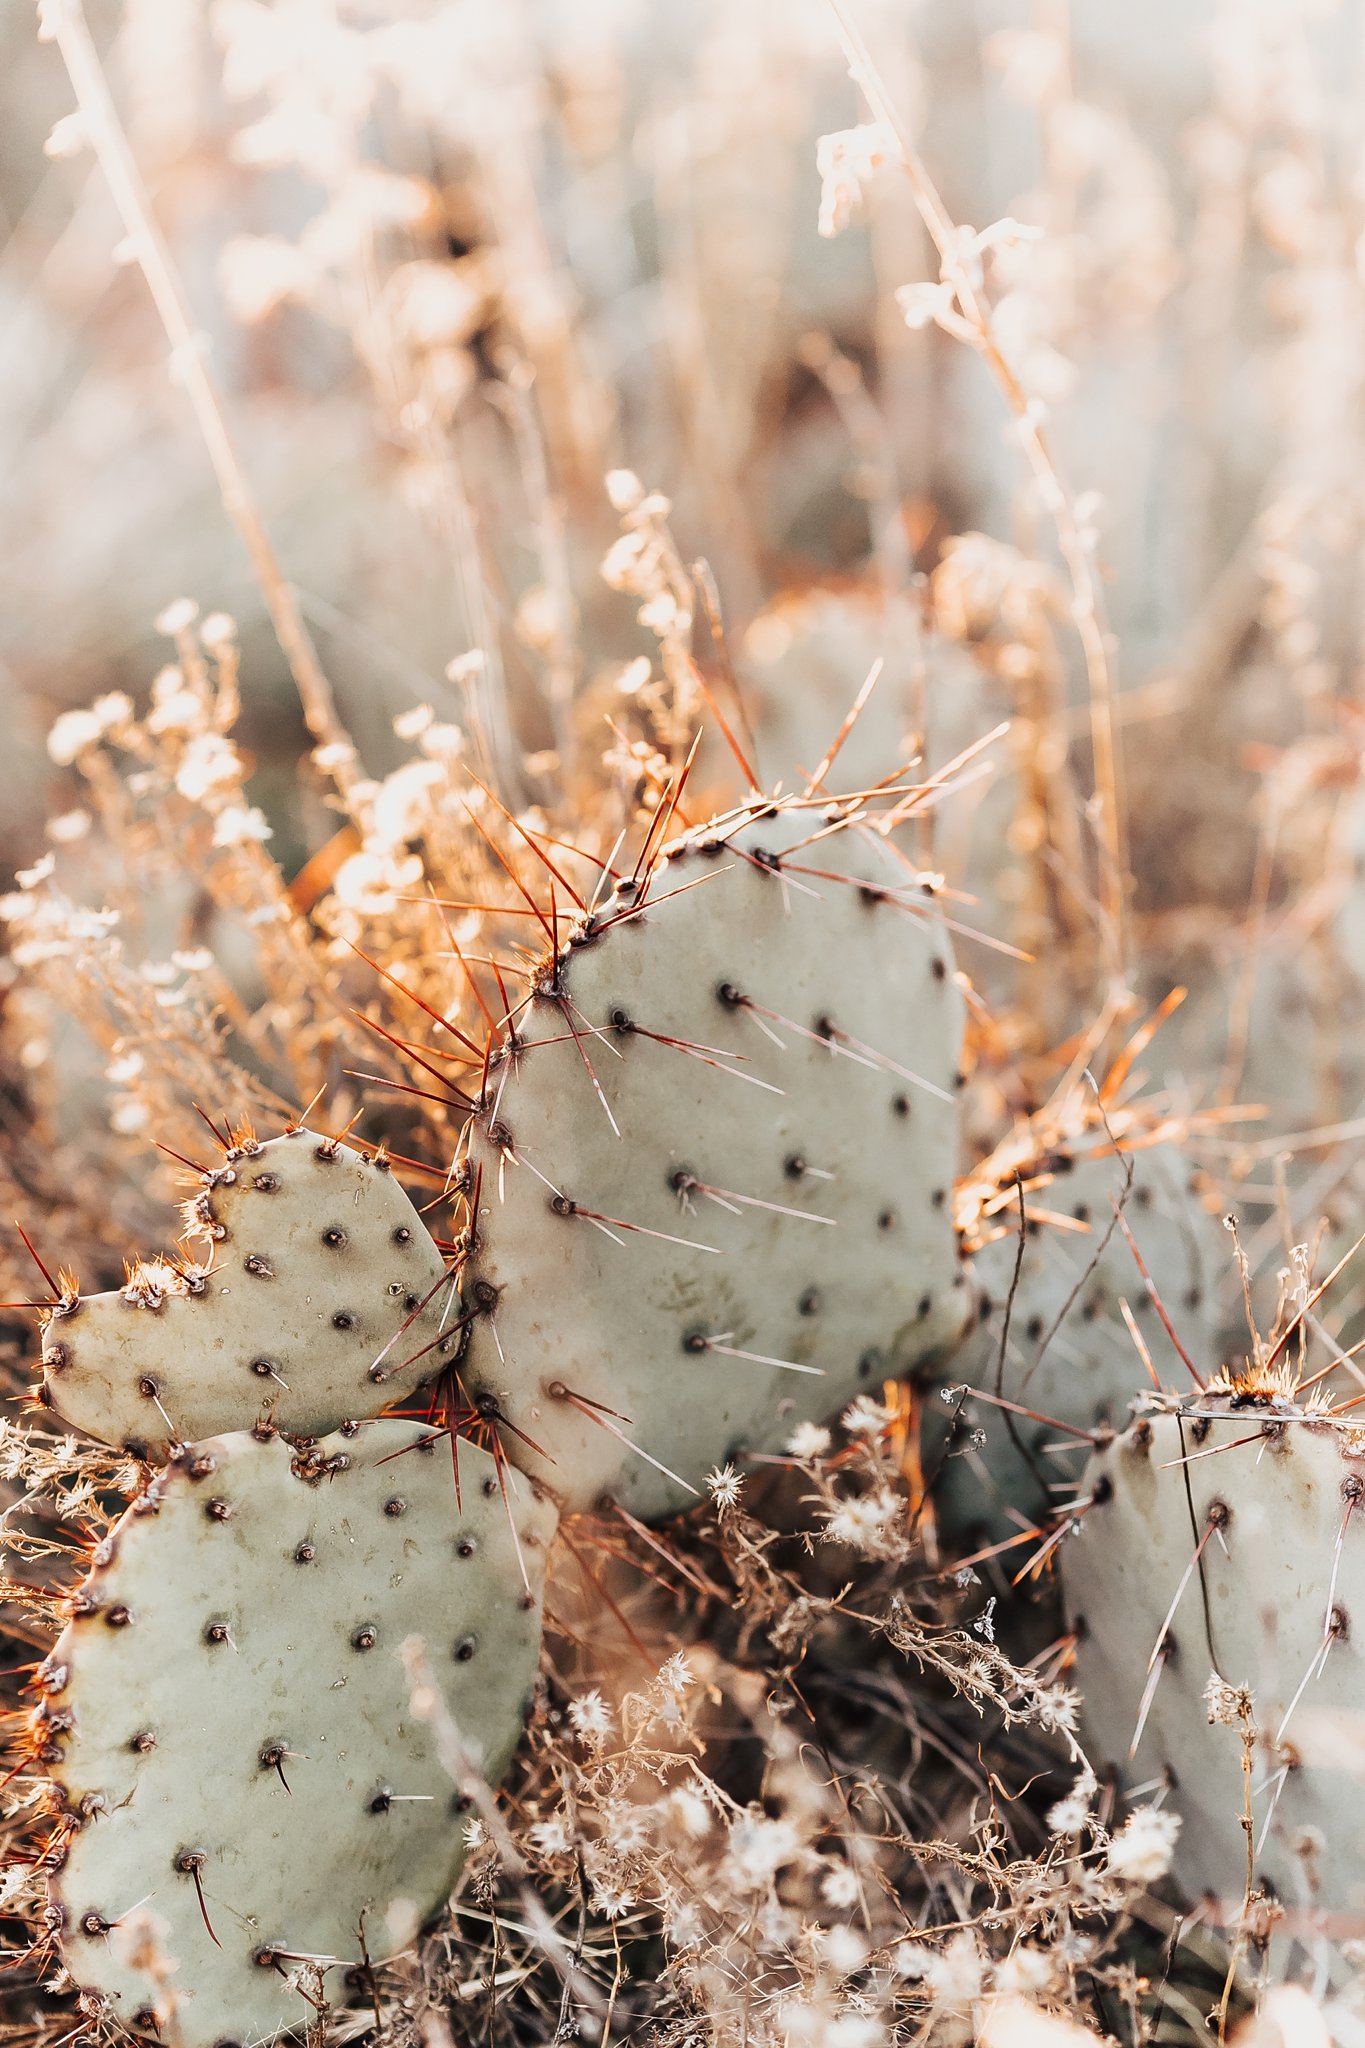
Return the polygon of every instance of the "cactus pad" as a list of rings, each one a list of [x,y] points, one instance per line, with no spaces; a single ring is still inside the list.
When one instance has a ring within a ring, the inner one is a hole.
[[[938,917],[874,831],[830,830],[819,809],[793,806],[731,821],[673,846],[646,900],[627,880],[550,961],[491,1075],[470,1141],[482,1188],[476,1256],[467,1275],[488,1309],[473,1319],[459,1375],[471,1400],[505,1419],[507,1452],[576,1509],[609,1492],[638,1514],[667,1513],[696,1495],[709,1468],[744,1450],[779,1451],[799,1421],[824,1415],[957,1337],[966,1312],[950,1220],[962,998]]]
[[[287,1433],[316,1434],[357,1416],[373,1415],[443,1365],[456,1346],[444,1261],[391,1170],[347,1145],[300,1128],[273,1140],[236,1145],[186,1208],[186,1244],[203,1247],[199,1257],[135,1265],[123,1289],[88,1297],[66,1296],[44,1329],[44,1400],[68,1423],[99,1438],[139,1450],[250,1427],[263,1415]]]
[[[1254,1724],[1251,1801],[1255,1878],[1276,1893],[1290,1916],[1285,1931],[1305,1934],[1304,1912],[1315,1907],[1358,1914],[1365,1905],[1365,1869],[1359,1853],[1365,1810],[1360,1761],[1361,1630],[1365,1625],[1365,1431],[1277,1398],[1257,1408],[1236,1395],[1141,1419],[1093,1460],[1082,1483],[1081,1525],[1060,1551],[1068,1612],[1077,1633],[1077,1668],[1094,1761],[1117,1764],[1132,1783],[1170,1778],[1169,1804],[1185,1818],[1176,1852],[1175,1875],[1191,1895],[1211,1893],[1234,1922],[1242,1905],[1247,1864],[1241,1730]],[[1249,1725],[1227,1695],[1216,1704],[1231,1725],[1212,1724],[1204,1690],[1212,1674],[1252,1694]]]
[[[1018,1209],[1012,1198],[994,1218],[1005,1230],[972,1260],[977,1323],[947,1370],[955,1385],[984,1389],[1048,1419],[1041,1421],[968,1396],[948,1407],[935,1390],[925,1408],[925,1464],[938,1475],[933,1492],[941,1535],[952,1549],[1005,1540],[1045,1513],[1071,1488],[1088,1446],[1066,1429],[1124,1428],[1133,1399],[1153,1387],[1118,1305],[1125,1300],[1164,1384],[1189,1384],[1189,1375],[1161,1325],[1132,1250],[1113,1216],[1131,1165],[1133,1180],[1122,1214],[1186,1352],[1202,1378],[1211,1378],[1220,1364],[1219,1284],[1230,1270],[1222,1227],[1190,1190],[1191,1168],[1176,1146],[1164,1144],[1118,1156],[1107,1146],[1090,1157],[1053,1159],[1051,1177],[1024,1198],[1029,1222],[1019,1260]]]
[[[443,1902],[464,1858],[459,1802],[428,1725],[414,1714],[400,1646],[417,1634],[475,1767],[496,1781],[516,1744],[538,1657],[539,1592],[554,1516],[518,1474],[506,1474],[506,1501],[492,1459],[462,1444],[458,1507],[446,1444],[420,1424],[382,1420],[295,1450],[279,1438],[229,1434],[182,1451],[103,1543],[66,1629],[40,1673],[46,1728],[65,1750],[51,1772],[77,1825],[53,1889],[69,1971],[121,2021],[189,2048],[267,2040],[314,2017],[304,1994],[338,1996],[340,1968],[391,1953]],[[156,1952],[131,1958],[119,1922],[145,1904]]]

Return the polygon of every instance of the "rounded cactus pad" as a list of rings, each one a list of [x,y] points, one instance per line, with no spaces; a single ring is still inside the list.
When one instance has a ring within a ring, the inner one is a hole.
[[[314,2001],[338,1995],[345,1967],[389,1955],[443,1902],[463,1860],[462,1797],[438,1758],[434,1728],[416,1713],[401,1647],[416,1635],[474,1769],[496,1782],[518,1740],[538,1661],[540,1587],[555,1518],[523,1479],[462,1444],[458,1503],[447,1441],[416,1423],[382,1420],[300,1447],[242,1432],[207,1440],[178,1455],[103,1543],[66,1628],[40,1673],[43,1730],[64,1753],[50,1768],[74,1823],[64,1864],[51,1883],[70,1974],[120,2022],[190,2048],[263,2041],[315,2018]]]
[[[1308,1939],[1315,1909],[1358,1914],[1365,1903],[1361,1639],[1365,1637],[1365,1430],[1278,1396],[1260,1401],[1217,1395],[1138,1421],[1093,1460],[1082,1482],[1078,1528],[1060,1550],[1091,1754],[1135,1784],[1166,1779],[1171,1809],[1183,1816],[1174,1872],[1189,1895],[1212,1894],[1232,1925],[1242,1910],[1247,1872],[1246,1802],[1250,1788],[1254,1882],[1285,1909],[1280,1931]]]
[[[459,1340],[451,1330],[453,1280],[420,1217],[386,1165],[334,1139],[298,1128],[276,1139],[235,1145],[185,1208],[187,1257],[136,1264],[124,1288],[88,1297],[68,1294],[49,1317],[43,1339],[44,1399],[65,1421],[95,1437],[140,1451],[252,1426],[263,1416],[288,1433],[316,1434],[352,1417],[374,1415],[447,1363]]]
[[[936,907],[875,832],[833,826],[817,807],[794,805],[741,816],[673,845],[647,893],[628,877],[551,960],[492,1067],[470,1141],[481,1192],[475,1253],[465,1275],[464,1299],[476,1304],[459,1378],[471,1400],[504,1420],[507,1452],[576,1509],[607,1493],[644,1516],[670,1512],[696,1495],[709,1468],[743,1451],[780,1451],[798,1422],[823,1415],[956,1338],[967,1311],[949,1212],[956,1139],[954,1096],[964,1005]]]
[[[1059,1155],[1028,1181],[1021,1243],[1017,1193],[1002,1189],[994,1223],[1004,1228],[972,1261],[976,1319],[972,1332],[947,1369],[953,1382],[942,1399],[936,1387],[925,1408],[925,1464],[937,1476],[933,1493],[941,1535],[952,1548],[1006,1540],[1050,1510],[1077,1476],[1088,1446],[1079,1431],[1126,1426],[1133,1399],[1153,1389],[1137,1344],[1144,1343],[1162,1383],[1189,1386],[1191,1375],[1165,1330],[1142,1273],[1145,1265],[1187,1358],[1203,1380],[1214,1377],[1221,1360],[1220,1295],[1232,1272],[1225,1231],[1191,1188],[1192,1168],[1177,1146],[1167,1143],[1119,1154],[1101,1140],[1101,1150],[1078,1157]],[[1121,1304],[1126,1302],[1138,1335],[1124,1321]],[[1132,1240],[1114,1217],[1117,1202]]]

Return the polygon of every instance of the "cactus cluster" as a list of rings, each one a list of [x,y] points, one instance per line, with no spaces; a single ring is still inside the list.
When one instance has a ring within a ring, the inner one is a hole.
[[[491,1034],[449,1182],[466,1224],[445,1257],[385,1159],[299,1125],[266,1142],[239,1130],[185,1206],[185,1234],[174,1256],[132,1265],[122,1289],[86,1297],[67,1279],[44,1321],[42,1402],[69,1424],[142,1460],[152,1476],[103,1545],[43,1672],[35,1723],[71,1833],[51,1905],[71,1972],[109,2015],[200,2048],[302,2025],[333,1969],[383,1955],[444,1898],[463,1860],[451,1789],[396,1653],[410,1634],[426,1640],[448,1710],[478,1770],[495,1782],[514,1748],[536,1659],[545,1558],[556,1517],[612,1498],[640,1517],[665,1516],[702,1491],[708,1471],[747,1451],[780,1452],[796,1430],[953,1343],[969,1312],[951,1210],[963,1000],[934,899],[859,807],[794,799],[748,806],[663,846],[574,921],[537,969],[528,999]],[[382,1417],[417,1391],[440,1428]]]
[[[419,1054],[454,1134],[440,1193],[456,1220],[443,1237],[410,1200],[388,1155],[298,1124],[264,1142],[242,1125],[195,1181],[175,1253],[129,1266],[124,1287],[87,1297],[64,1274],[44,1315],[42,1406],[72,1428],[141,1462],[144,1483],[67,1605],[63,1635],[40,1667],[29,1732],[62,1816],[48,1918],[72,1976],[105,2017],[199,2048],[298,2030],[442,1907],[464,1864],[466,1801],[438,1732],[453,1725],[471,1769],[496,1785],[516,1750],[537,1666],[549,1551],[572,1519],[617,1504],[635,1527],[676,1514],[748,1458],[802,1465],[837,1411],[878,1427],[885,1381],[919,1381],[920,1441],[902,1456],[948,1577],[973,1560],[1057,1558],[1096,1755],[1185,1815],[1175,1876],[1245,1916],[1235,1822],[1251,1771],[1257,1927],[1289,1909],[1354,1908],[1348,1799],[1324,1762],[1351,1683],[1351,1575],[1363,1435],[1300,1394],[1278,1352],[1241,1379],[1222,1370],[1231,1243],[1168,1119],[1128,1089],[1131,1050],[1102,1091],[1061,1093],[960,1176],[968,982],[952,961],[939,878],[918,871],[904,845],[905,793],[758,797],[669,839],[679,781],[629,868],[610,864],[572,912],[554,899],[523,995],[443,1070]],[[865,1497],[820,1494],[830,1540],[900,1557],[882,1480]],[[1242,1737],[1207,1721],[1201,1643]],[[1269,1597],[1255,1559],[1279,1530],[1287,1592]],[[412,1639],[420,1638],[438,1697],[413,1691]]]

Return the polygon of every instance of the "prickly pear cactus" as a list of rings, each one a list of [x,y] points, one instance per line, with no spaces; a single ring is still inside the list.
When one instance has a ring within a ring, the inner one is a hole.
[[[949,1219],[962,999],[931,899],[912,887],[874,832],[830,831],[820,809],[772,806],[676,844],[647,894],[628,878],[552,959],[492,1070],[470,1144],[482,1189],[477,1245],[463,1293],[478,1305],[459,1372],[470,1398],[506,1418],[506,1449],[575,1509],[609,1492],[638,1513],[661,1515],[693,1498],[709,1468],[742,1450],[780,1450],[798,1421],[829,1414],[858,1389],[905,1370],[958,1335],[967,1309]]]
[[[294,1449],[278,1437],[228,1434],[182,1450],[103,1542],[64,1632],[40,1671],[39,1730],[61,1753],[51,1769],[75,1826],[52,1893],[70,1973],[124,2023],[191,2048],[272,2039],[281,2028],[306,2026],[342,1967],[391,1953],[444,1899],[463,1862],[462,1802],[438,1758],[433,1729],[415,1713],[400,1650],[408,1637],[422,1637],[435,1679],[475,1769],[496,1782],[517,1742],[537,1662],[544,1558],[555,1520],[524,1479],[462,1444],[458,1506],[447,1443],[420,1424],[381,1420]],[[119,1930],[146,1909],[152,1946]]]
[[[815,772],[875,667],[880,672],[824,783],[834,793],[872,788],[906,755],[915,724],[915,696],[924,661],[921,625],[915,612],[864,591],[814,589],[785,595],[754,619],[745,636],[739,662],[746,714],[753,735],[760,778],[769,786],[781,776],[789,789]]]
[[[87,1297],[66,1293],[45,1327],[43,1398],[68,1424],[139,1451],[252,1426],[264,1415],[286,1433],[316,1434],[348,1418],[374,1415],[447,1362],[458,1341],[451,1331],[453,1281],[426,1228],[387,1166],[338,1141],[300,1128],[264,1143],[251,1138],[233,1146],[186,1207],[186,1243],[203,1255],[135,1264],[123,1289]]]
[[[1090,1463],[1082,1482],[1079,1526],[1060,1552],[1092,1756],[1115,1765],[1132,1784],[1168,1778],[1170,1807],[1183,1815],[1174,1871],[1188,1894],[1213,1894],[1234,1922],[1243,1902],[1248,1862],[1242,1816],[1250,1809],[1254,1875],[1288,1910],[1287,1933],[1306,1934],[1304,1914],[1317,1907],[1356,1914],[1365,1906],[1365,1868],[1359,1850],[1365,1823],[1365,1784],[1360,1771],[1361,1626],[1365,1619],[1365,1431],[1282,1398],[1241,1395],[1206,1398],[1138,1421]]]
[[[1230,1267],[1223,1225],[1200,1202],[1188,1160],[1170,1143],[1118,1155],[1106,1144],[1088,1156],[1055,1155],[1029,1182],[1021,1257],[1017,1198],[1005,1194],[993,1222],[1004,1230],[971,1261],[976,1323],[945,1371],[952,1386],[936,1381],[924,1404],[924,1449],[941,1537],[951,1550],[1002,1542],[1033,1524],[1071,1490],[1089,1446],[1081,1432],[1126,1426],[1133,1400],[1153,1387],[1119,1304],[1126,1302],[1163,1384],[1190,1384],[1189,1372],[1169,1339],[1123,1230],[1114,1220],[1114,1202],[1123,1200],[1123,1216],[1189,1360],[1205,1380],[1221,1363],[1220,1292]],[[983,1390],[983,1398],[961,1397],[962,1387]]]

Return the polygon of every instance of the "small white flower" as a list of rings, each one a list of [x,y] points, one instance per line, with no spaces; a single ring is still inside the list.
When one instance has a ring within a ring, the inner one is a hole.
[[[889,1426],[895,1418],[892,1410],[867,1395],[861,1395],[842,1413],[841,1422],[846,1432],[852,1435],[877,1435]]]
[[[619,1919],[632,1908],[635,1902],[633,1896],[626,1890],[618,1886],[598,1885],[593,1888],[591,1899],[593,1908],[609,1920]]]
[[[874,1556],[891,1540],[903,1513],[905,1503],[896,1495],[886,1490],[877,1490],[864,1495],[850,1497],[826,1512],[825,1539]]]
[[[659,1671],[658,1682],[663,1689],[673,1695],[681,1694],[695,1683],[695,1679],[684,1653],[680,1651],[671,1655]]]
[[[407,711],[399,714],[392,721],[394,734],[402,740],[415,740],[432,724],[434,716],[433,708],[427,704],[420,704]]]
[[[859,1890],[856,1874],[847,1862],[839,1862],[828,1866],[822,1878],[820,1888],[822,1897],[826,1904],[837,1909],[845,1909],[853,1906],[858,1902]]]
[[[816,163],[822,186],[817,231],[825,238],[836,236],[849,223],[862,199],[864,184],[894,150],[893,139],[881,124],[864,124],[849,130],[832,132],[817,138]]]
[[[84,810],[78,809],[59,814],[49,819],[46,829],[49,837],[59,845],[74,843],[87,836],[92,824],[90,813]]]
[[[237,641],[237,624],[231,615],[217,610],[204,619],[200,627],[200,640],[212,652],[220,653]]]
[[[673,1788],[664,1803],[666,1813],[689,1839],[699,1840],[710,1831],[713,1817],[710,1807],[692,1786],[684,1785]]]
[[[241,763],[234,746],[220,734],[207,731],[195,733],[188,742],[175,776],[176,789],[191,802],[199,802],[220,788],[238,781],[241,771]]]
[[[644,496],[643,486],[635,473],[627,469],[617,469],[608,472],[605,479],[606,492],[613,509],[621,513],[629,512],[639,505]]]
[[[154,620],[155,630],[168,637],[174,637],[186,631],[193,625],[199,614],[198,603],[187,597],[172,601]]]
[[[694,1903],[682,1903],[665,1922],[665,1936],[671,1946],[680,1950],[692,1949],[700,1945],[705,1931],[704,1924],[700,1910]]]
[[[1106,1867],[1115,1875],[1142,1884],[1153,1884],[1169,1871],[1181,1823],[1180,1815],[1152,1807],[1144,1807],[1132,1812],[1121,1832],[1109,1842]]]
[[[973,1936],[964,1930],[953,1936],[944,1949],[935,1954],[926,1971],[927,1978],[938,1998],[945,2006],[955,2009],[967,2007],[980,1995],[983,1983],[984,1967],[982,1955]]]
[[[705,1482],[718,1509],[724,1512],[735,1507],[740,1499],[744,1482],[742,1478],[728,1462],[724,1467],[717,1467],[706,1475]]]
[[[644,536],[634,531],[620,537],[608,551],[600,566],[599,573],[610,588],[623,591],[641,589],[641,563],[647,544]]]
[[[800,1854],[801,1838],[794,1824],[787,1819],[766,1817],[760,1813],[747,1812],[735,1819],[730,1831],[730,1860],[737,1877],[750,1883],[766,1882],[784,1865],[793,1861]]]
[[[847,1977],[863,1967],[867,1959],[867,1944],[853,1927],[846,1925],[838,1925],[821,1931],[822,1960],[827,1968],[838,1977]],[[825,2040],[844,2037],[826,2034]]]
[[[472,1852],[482,1846],[486,1838],[484,1822],[476,1815],[465,1820],[463,1827],[463,1838],[467,1849]]]
[[[1052,1806],[1047,1815],[1048,1826],[1056,1833],[1069,1836],[1079,1834],[1090,1822],[1092,1817],[1091,1808],[1097,1789],[1097,1782],[1092,1772],[1087,1767],[1078,1776],[1070,1792]]]
[[[534,1822],[529,1830],[529,1836],[534,1849],[546,1856],[566,1853],[570,1846],[569,1831],[564,1817],[560,1813]]]
[[[1021,1946],[1012,1951],[997,1967],[994,1986],[1000,1993],[1024,1997],[1035,1997],[1047,1989],[1053,1978],[1053,1966],[1048,1956],[1037,1949]]]
[[[102,734],[100,722],[90,710],[74,710],[62,714],[56,719],[48,734],[47,751],[55,764],[63,766],[72,765],[79,755],[98,742]]]
[[[599,1742],[612,1732],[614,1724],[612,1712],[598,1690],[594,1689],[572,1702],[568,1709],[568,1718],[576,1733],[591,1742]]]
[[[272,837],[272,829],[262,812],[255,806],[228,805],[216,816],[214,821],[213,844],[221,849],[249,843],[262,843]]]
[[[799,1461],[813,1461],[823,1456],[829,1450],[832,1440],[829,1430],[813,1422],[802,1422],[789,1439],[786,1447],[788,1454]]]
[[[1048,1732],[1075,1734],[1079,1723],[1080,1697],[1074,1690],[1061,1686],[1041,1690],[1034,1701],[1040,1726]]]
[[[430,759],[445,763],[450,763],[460,758],[464,751],[465,737],[462,729],[457,725],[447,722],[437,722],[428,726],[421,734],[419,742],[422,752]]]

